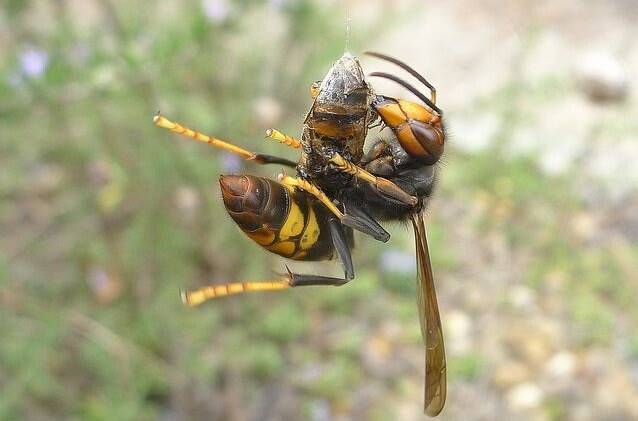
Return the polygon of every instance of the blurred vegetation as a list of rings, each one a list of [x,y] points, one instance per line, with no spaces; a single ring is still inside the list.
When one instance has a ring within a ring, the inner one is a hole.
[[[225,215],[217,186],[218,175],[229,171],[275,175],[280,169],[249,167],[231,157],[157,129],[150,122],[158,108],[171,119],[255,150],[295,157],[291,151],[261,139],[267,126],[295,134],[309,105],[308,88],[344,50],[344,10],[317,1],[149,2],[101,1],[9,1],[0,13],[0,196],[0,333],[0,419],[137,419],[235,419],[278,412],[277,394],[295,396],[295,402],[280,405],[300,411],[281,415],[284,419],[318,417],[328,404],[336,414],[353,410],[353,391],[373,377],[382,385],[386,399],[414,393],[415,383],[365,365],[366,348],[385,356],[403,346],[420,353],[414,294],[410,232],[393,229],[392,255],[381,245],[358,239],[357,279],[346,287],[247,295],[192,310],[181,306],[177,290],[216,281],[269,278],[284,265],[242,236]],[[584,209],[568,178],[543,175],[530,157],[511,159],[497,146],[473,155],[451,149],[440,190],[441,202],[473,204],[478,214],[469,224],[485,238],[501,232],[509,249],[522,250],[527,257],[523,282],[536,289],[548,288],[548,279],[558,279],[561,291],[569,291],[568,317],[576,346],[609,345],[613,315],[623,311],[635,324],[634,285],[622,281],[638,262],[635,244],[604,248],[584,243],[564,222]],[[463,255],[452,243],[449,217],[432,214],[429,232],[434,264],[441,278],[480,284],[463,270]],[[408,12],[387,5],[379,20],[359,26],[354,20],[348,47],[356,53],[366,48]],[[451,381],[471,381],[485,372],[490,363],[478,351],[450,356]],[[372,419],[386,419],[395,412],[385,399],[372,399],[362,412]],[[486,105],[507,117],[515,89]],[[389,319],[402,326],[390,345],[381,332]],[[563,413],[559,404],[551,401],[547,413]],[[311,270],[340,270],[332,262]],[[410,373],[423,369],[401,359]],[[638,342],[633,341],[633,353],[638,357]]]

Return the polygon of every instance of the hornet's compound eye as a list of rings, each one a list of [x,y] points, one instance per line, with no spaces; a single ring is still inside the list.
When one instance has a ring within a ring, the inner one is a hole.
[[[320,80],[312,83],[310,87],[310,92],[311,96],[313,99],[316,98],[319,92],[321,83],[321,80]]]

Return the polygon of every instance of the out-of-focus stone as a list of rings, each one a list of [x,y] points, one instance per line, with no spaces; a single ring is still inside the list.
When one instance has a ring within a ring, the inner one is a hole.
[[[619,203],[624,202],[630,196],[636,192],[636,187],[638,184],[638,166],[635,164],[638,157],[638,143],[634,137],[623,139],[611,137],[607,139],[600,139],[593,151],[590,152],[591,158],[587,163],[585,168],[585,172],[599,180],[605,189],[605,195],[614,202]]]
[[[600,228],[599,223],[595,216],[592,212],[579,212],[571,218],[570,225],[573,233],[582,241],[586,241],[590,239],[595,237],[598,232]]]
[[[314,401],[310,405],[310,419],[314,421],[327,421],[332,419],[332,410],[328,401],[324,399],[319,399]]]
[[[523,383],[513,388],[508,392],[506,397],[508,405],[513,410],[526,410],[535,408],[539,406],[543,399],[543,391],[535,383],[527,382],[528,383]]]
[[[522,359],[536,367],[542,366],[548,359],[552,352],[552,340],[547,334],[524,323],[512,326],[512,331],[507,334],[506,342],[513,352],[515,356]]]
[[[96,300],[101,304],[108,304],[121,295],[123,286],[120,280],[116,275],[102,267],[98,266],[93,266],[88,269],[86,281]]]
[[[545,366],[545,370],[550,377],[560,379],[567,379],[572,378],[576,369],[577,363],[575,355],[568,351],[560,351],[552,356],[552,357]]]
[[[410,253],[397,249],[390,249],[385,251],[381,254],[380,263],[381,269],[386,272],[401,274],[410,274],[416,272],[416,260],[414,253]]]
[[[401,327],[395,323],[384,323],[376,334],[372,335],[367,341],[365,345],[362,349],[361,355],[364,367],[376,376],[390,378],[396,376],[403,370],[404,366],[405,360],[400,357],[401,349],[397,345],[401,331]]]
[[[509,298],[512,305],[518,309],[522,310],[529,309],[535,304],[536,300],[536,293],[530,288],[524,285],[516,285],[511,288],[509,295]]]
[[[592,51],[583,56],[578,65],[576,75],[578,83],[581,89],[592,101],[601,102],[613,102],[622,100],[627,94],[629,82],[626,70],[620,62],[609,53],[600,51]]]
[[[499,128],[500,122],[496,115],[485,113],[484,114],[461,116],[456,116],[450,129],[452,133],[453,142],[455,147],[459,148],[466,152],[478,152],[487,149],[493,142]]]
[[[531,372],[528,366],[520,362],[510,360],[502,363],[497,366],[492,377],[492,380],[496,386],[504,389],[512,387],[514,385],[529,381]]]
[[[44,194],[53,192],[60,187],[65,177],[64,170],[59,165],[53,164],[38,164],[33,170],[31,174],[31,182],[30,184],[34,192],[38,194]]]
[[[253,109],[255,117],[259,126],[269,128],[277,125],[281,118],[282,114],[282,109],[280,103],[274,98],[268,96],[264,96],[256,99],[253,104]]]
[[[463,353],[470,350],[471,340],[471,319],[467,314],[461,311],[452,311],[444,318],[446,338],[446,348],[449,348],[450,353],[457,354]]]
[[[201,199],[199,193],[193,188],[189,186],[181,186],[174,192],[174,203],[176,207],[186,219],[191,219],[196,215],[201,203]]]
[[[568,283],[567,275],[564,270],[559,269],[555,269],[548,272],[544,280],[544,285],[551,289],[555,291],[560,291],[566,287],[564,286]]]
[[[112,172],[112,167],[107,161],[103,160],[94,160],[89,163],[86,167],[86,172],[89,180],[92,184],[102,186],[107,184],[111,181],[113,176]]]
[[[624,368],[617,366],[610,371],[605,373],[596,386],[595,393],[595,398],[604,410],[609,411],[617,411],[623,407],[627,414],[627,419],[635,419],[638,415],[638,393],[632,386],[628,374]]]

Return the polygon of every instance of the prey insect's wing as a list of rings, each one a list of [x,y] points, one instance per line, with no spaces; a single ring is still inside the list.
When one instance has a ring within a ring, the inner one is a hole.
[[[415,237],[418,272],[417,279],[417,298],[420,320],[420,325],[425,347],[425,413],[430,416],[437,416],[444,406],[446,398],[446,365],[443,336],[430,259],[422,213],[418,212],[412,216],[412,220]]]

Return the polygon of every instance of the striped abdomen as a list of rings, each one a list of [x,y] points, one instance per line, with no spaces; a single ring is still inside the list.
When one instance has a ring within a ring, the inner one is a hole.
[[[324,260],[332,257],[333,247],[325,209],[313,201],[303,192],[298,192],[271,179],[247,175],[221,176],[220,182],[224,204],[229,214],[248,237],[266,249],[287,258],[298,260]]]

